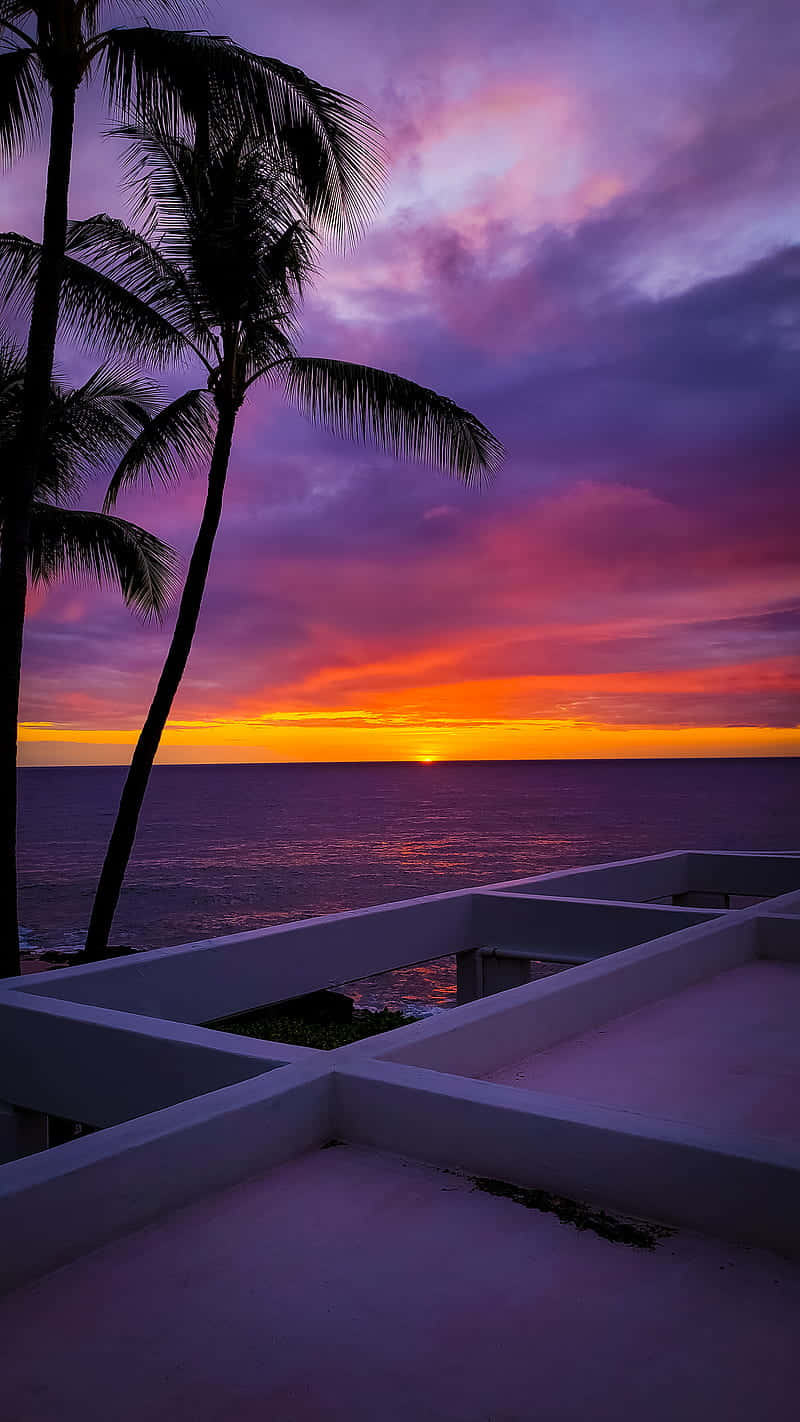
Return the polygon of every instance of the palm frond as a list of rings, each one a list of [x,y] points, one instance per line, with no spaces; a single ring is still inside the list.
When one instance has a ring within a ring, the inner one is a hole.
[[[103,213],[89,218],[70,222],[66,248],[70,255],[85,262],[156,310],[199,348],[201,353],[212,359],[216,353],[209,341],[205,320],[185,275],[175,263],[168,260],[143,236],[120,220]]]
[[[13,393],[21,389],[25,371],[25,357],[22,350],[9,335],[0,334],[0,412],[3,410],[7,401],[12,397]],[[4,431],[3,417],[0,413],[0,437]]]
[[[256,266],[257,283],[265,306],[277,295],[284,303],[293,305],[305,296],[311,283],[318,272],[318,245],[315,235],[304,222],[294,221],[272,235],[263,243]]]
[[[134,203],[133,218],[142,228],[148,240],[158,244],[158,251],[170,265],[179,268],[186,281],[192,266],[192,232],[198,228],[204,196],[214,185],[209,170],[210,159],[199,157],[193,143],[155,119],[145,124],[122,125],[115,130],[117,135],[127,140],[123,169],[126,187]]]
[[[0,305],[12,304],[22,311],[29,310],[35,286],[41,247],[30,238],[14,232],[2,232],[0,236]]]
[[[244,369],[245,380],[248,387],[263,378],[271,379],[273,383],[281,379],[281,372],[296,356],[296,350],[291,334],[291,328],[288,320],[278,322],[270,315],[266,318],[245,319],[242,323],[241,345],[239,359]]]
[[[115,360],[98,367],[74,393],[74,397],[84,402],[91,402],[95,408],[113,417],[127,422],[129,433],[141,426],[157,407],[158,399],[158,388],[155,382],[134,367],[120,360]]]
[[[245,129],[279,146],[303,190],[311,220],[322,224],[342,240],[358,235],[374,212],[382,186],[384,167],[379,133],[360,104],[345,95],[316,83],[301,71],[277,59],[252,55],[227,37],[144,28],[109,31],[105,39],[105,77],[109,98],[126,115],[157,122],[177,132],[187,120],[211,151],[227,142],[231,133]]]
[[[61,503],[75,498],[87,479],[112,469],[149,420],[156,405],[156,386],[118,362],[98,368],[78,389],[67,389],[53,381],[44,439],[37,470],[36,497]],[[0,511],[7,479],[13,478],[16,452],[15,443],[20,420],[25,360],[23,353],[9,340],[0,342]]]
[[[25,369],[25,355],[11,338],[2,338],[0,342],[0,520],[2,520],[5,502],[11,482],[15,477],[17,453],[16,442],[21,412]],[[72,478],[69,469],[63,466],[59,441],[52,441],[50,431],[42,449],[37,474],[37,492],[39,496],[52,497],[68,496],[74,491],[77,481]]]
[[[0,341],[0,520],[9,487],[15,475],[18,452],[16,444],[22,405],[25,364],[25,354],[9,337]],[[70,421],[65,419],[64,399],[55,385],[52,391],[46,438],[41,451],[37,470],[36,489],[38,497],[59,499],[71,497],[81,485],[81,475],[73,466],[73,442],[68,436]],[[81,454],[84,446],[80,443]]]
[[[202,459],[210,457],[213,446],[215,423],[213,403],[206,390],[191,390],[169,404],[149,420],[124,455],[113,476],[104,501],[104,510],[113,509],[122,491],[145,480],[151,484],[158,482],[164,485],[176,483]]]
[[[101,14],[109,0],[77,0],[77,4],[73,8],[80,12],[82,34],[93,34],[97,29]]]
[[[38,6],[23,2],[23,0],[0,0],[0,26],[14,24],[36,15]]]
[[[87,420],[78,420],[67,410],[65,397],[54,387],[52,391],[45,438],[37,465],[35,489],[37,498],[67,503],[78,495],[88,474],[94,471],[91,449],[86,440],[86,435],[97,436],[97,429],[87,431]],[[18,451],[14,441],[19,422],[21,407],[21,393],[10,412],[8,448],[3,450],[5,464],[9,477],[13,479]],[[0,486],[0,512],[2,509],[2,490]]]
[[[222,89],[233,103],[238,104],[241,78],[236,69],[233,52],[236,48],[227,38],[196,31],[170,31],[148,26],[110,29],[104,37],[105,88],[111,104],[126,118],[143,118],[159,120],[169,129],[180,131],[187,121],[195,123],[207,116],[213,84]]]
[[[197,21],[198,13],[202,14],[206,7],[197,3],[184,3],[184,0],[116,0],[115,9],[128,11],[140,19],[144,16],[152,15],[155,20],[167,15],[179,24],[186,24],[191,20]],[[94,4],[99,6],[100,0],[94,0]]]
[[[85,480],[109,471],[148,421],[157,403],[157,388],[152,381],[131,371],[119,361],[98,368],[78,389],[65,391],[58,385],[53,386],[43,464],[45,469],[50,465],[62,481],[59,487],[47,482],[47,491],[60,500],[75,493]]]
[[[373,443],[399,457],[423,461],[460,477],[465,483],[482,482],[498,468],[503,452],[501,444],[482,422],[449,399],[402,377],[369,367],[333,360],[297,357],[283,367],[287,393],[310,419],[344,438]]]
[[[386,160],[381,133],[355,100],[307,80],[308,109],[288,115],[278,133],[281,149],[302,192],[309,221],[326,229],[341,247],[358,240],[378,210],[386,179]]]
[[[14,477],[14,445],[20,413],[25,369],[24,354],[10,337],[3,336],[0,340],[0,518],[9,481]]]
[[[37,56],[30,50],[21,47],[0,53],[0,162],[8,164],[14,161],[39,134],[42,115],[40,90],[41,76]]]
[[[117,282],[88,265],[68,257],[64,264],[61,293],[61,325],[86,345],[95,343],[112,354],[157,365],[185,363],[191,353],[191,347],[184,333],[165,316]],[[0,233],[0,302],[13,301],[20,310],[29,311],[33,300],[40,254],[40,245],[19,233]]]
[[[385,181],[385,159],[382,136],[363,106],[357,101],[308,77],[304,72],[286,65],[275,58],[257,58],[270,99],[270,121],[283,153],[303,190],[310,222],[324,226],[340,243],[357,238],[376,212]]]
[[[119,586],[126,603],[147,618],[163,619],[174,590],[178,563],[174,551],[154,535],[127,521],[108,514],[60,508],[45,502],[37,502],[33,507],[29,561],[30,576],[33,582],[47,585],[60,578],[69,577],[77,581]]]
[[[251,131],[232,135],[228,150],[207,155],[202,162],[191,144],[153,123],[118,129],[128,141],[126,168],[129,185],[137,201],[138,214],[172,270],[179,269],[194,301],[198,320],[207,330],[229,323],[270,320],[295,328],[295,307],[317,270],[318,240],[302,217],[302,205],[294,182],[278,159]]]
[[[133,360],[138,359],[156,366],[185,365],[194,351],[183,331],[151,305],[117,282],[88,265],[68,258],[64,264],[61,299],[62,325],[87,346],[96,344],[101,350]]]
[[[127,140],[124,168],[129,192],[135,200],[134,218],[151,236],[156,229],[169,228],[169,219],[177,219],[184,228],[191,208],[194,184],[205,160],[198,160],[193,143],[174,129],[169,128],[158,118],[151,118],[145,123],[122,124],[113,130],[116,135]]]

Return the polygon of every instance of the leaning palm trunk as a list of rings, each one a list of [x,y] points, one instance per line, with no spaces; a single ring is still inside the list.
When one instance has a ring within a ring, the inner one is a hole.
[[[101,957],[105,952],[151,770],[191,650],[220,514],[237,413],[250,390],[262,380],[282,385],[289,398],[313,420],[343,437],[370,442],[401,457],[423,460],[470,483],[489,475],[499,462],[502,447],[480,420],[445,397],[394,374],[345,362],[299,356],[295,344],[300,301],[315,270],[316,238],[308,223],[307,204],[279,150],[248,130],[232,132],[212,155],[200,154],[184,137],[152,125],[127,130],[141,210],[153,218],[156,245],[118,221],[102,216],[72,225],[70,241],[70,306],[76,321],[101,333],[107,325],[117,341],[168,340],[200,361],[207,372],[206,388],[189,391],[164,412],[191,458],[198,454],[197,422],[212,399],[216,405],[216,434],[209,472],[207,501],[167,659],[130,768],[98,889],[85,947],[88,959]],[[122,491],[142,480],[170,483],[181,476],[179,462],[164,455],[164,419],[158,418],[117,468],[105,499],[111,508]],[[26,243],[15,238],[9,257],[23,281],[28,264]]]
[[[220,411],[208,481],[208,488],[202,519],[190,563],[171,642],[149,711],[136,745],[121,797],[116,819],[99,880],[86,939],[85,958],[95,960],[104,956],[127,868],[134,845],[139,819],[156,754],[189,658],[204,595],[213,547],[221,516],[224,492],[236,420],[236,409],[231,405],[223,406]]]
[[[69,84],[53,89],[49,158],[41,256],[28,340],[22,415],[17,446],[16,467],[0,542],[0,808],[0,976],[16,975],[20,971],[16,865],[18,716],[24,623],[27,594],[27,566],[33,498],[48,409],[59,315],[59,296],[65,255],[76,89]]]

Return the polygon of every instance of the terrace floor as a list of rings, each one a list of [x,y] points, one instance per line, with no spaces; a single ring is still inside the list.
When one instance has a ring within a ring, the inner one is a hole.
[[[600,1027],[503,1066],[486,1078],[495,1082],[543,1091],[709,1128],[720,1133],[800,1144],[800,965],[756,959],[613,1020]]]
[[[800,1268],[775,1256],[680,1234],[661,1241],[652,1253],[610,1243],[508,1200],[487,1196],[459,1175],[346,1146],[309,1153],[267,1174],[201,1201],[9,1295],[0,1304],[4,1414],[30,1422],[141,1422],[231,1422],[532,1422],[613,1422],[646,1415],[648,1422],[753,1422],[779,1422],[800,1387],[800,1358],[794,1333],[800,1308]]]

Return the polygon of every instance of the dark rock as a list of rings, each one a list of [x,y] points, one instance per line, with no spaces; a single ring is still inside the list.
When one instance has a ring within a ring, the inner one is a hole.
[[[327,990],[322,990],[269,1006],[269,1011],[276,1015],[320,1023],[335,1022],[347,1022],[352,1019],[354,1006],[353,1000],[344,994]]]
[[[39,960],[59,966],[66,966],[82,964],[87,961],[84,948],[73,950],[50,950],[39,955]],[[139,950],[128,945],[110,946],[103,955],[103,960],[136,954]]]

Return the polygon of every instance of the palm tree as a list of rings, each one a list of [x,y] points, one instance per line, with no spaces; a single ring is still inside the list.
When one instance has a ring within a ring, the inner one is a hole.
[[[153,389],[149,382],[136,379],[122,367],[106,366],[96,370],[78,389],[66,390],[59,384],[53,384],[33,506],[28,564],[32,583],[46,586],[63,577],[117,584],[126,603],[146,618],[162,619],[174,588],[177,560],[172,550],[154,535],[117,516],[71,507],[89,477],[115,465],[136,436],[152,423]],[[25,364],[23,353],[9,340],[0,340],[0,467],[5,475],[0,485],[0,525],[4,522],[11,468],[8,456],[16,437],[21,411]]]
[[[50,95],[50,132],[41,262],[32,303],[20,421],[0,546],[0,783],[0,933],[18,939],[16,899],[16,772],[17,724],[32,508],[53,370],[65,252],[76,99],[80,86],[99,76],[111,108],[131,115],[151,114],[174,124],[188,124],[199,147],[209,149],[215,137],[208,118],[211,105],[276,141],[292,165],[312,213],[341,237],[358,229],[373,205],[381,173],[375,131],[357,102],[313,82],[300,71],[277,60],[252,55],[225,37],[146,25],[103,28],[106,0],[0,0],[0,159],[12,160],[40,131],[44,96]],[[121,0],[113,9],[180,21],[185,10],[180,0]]]
[[[68,390],[53,384],[32,506],[27,572],[33,584],[46,586],[62,578],[118,585],[126,603],[145,617],[162,618],[174,587],[176,563],[172,550],[154,535],[119,517],[71,507],[89,475],[114,466],[131,441],[149,422],[154,393],[149,383],[135,380],[123,368],[110,366],[97,370],[79,389]],[[18,433],[23,397],[25,365],[23,353],[8,340],[0,340],[0,530],[5,523],[12,469],[9,456]],[[10,939],[0,940],[0,977],[19,973],[18,946]]]
[[[296,348],[297,318],[303,294],[315,271],[316,239],[303,217],[303,196],[276,150],[244,132],[233,134],[225,151],[200,156],[189,141],[154,126],[128,129],[131,168],[152,241],[106,215],[71,225],[64,307],[80,335],[163,358],[188,351],[205,367],[206,385],[188,392],[151,423],[121,462],[109,489],[105,507],[112,507],[120,491],[144,477],[169,481],[180,472],[175,459],[164,455],[166,436],[173,437],[176,421],[189,444],[201,412],[211,407],[216,426],[204,509],[164,667],[133,756],[100,879],[87,939],[87,957],[101,957],[106,947],[152,765],[191,650],[220,519],[237,415],[250,390],[262,379],[282,386],[291,400],[313,420],[350,439],[369,440],[399,456],[422,459],[472,482],[486,477],[500,460],[501,445],[477,418],[448,399],[399,376],[360,365],[299,355]],[[34,280],[36,245],[18,237],[0,246],[0,270],[22,290]]]

